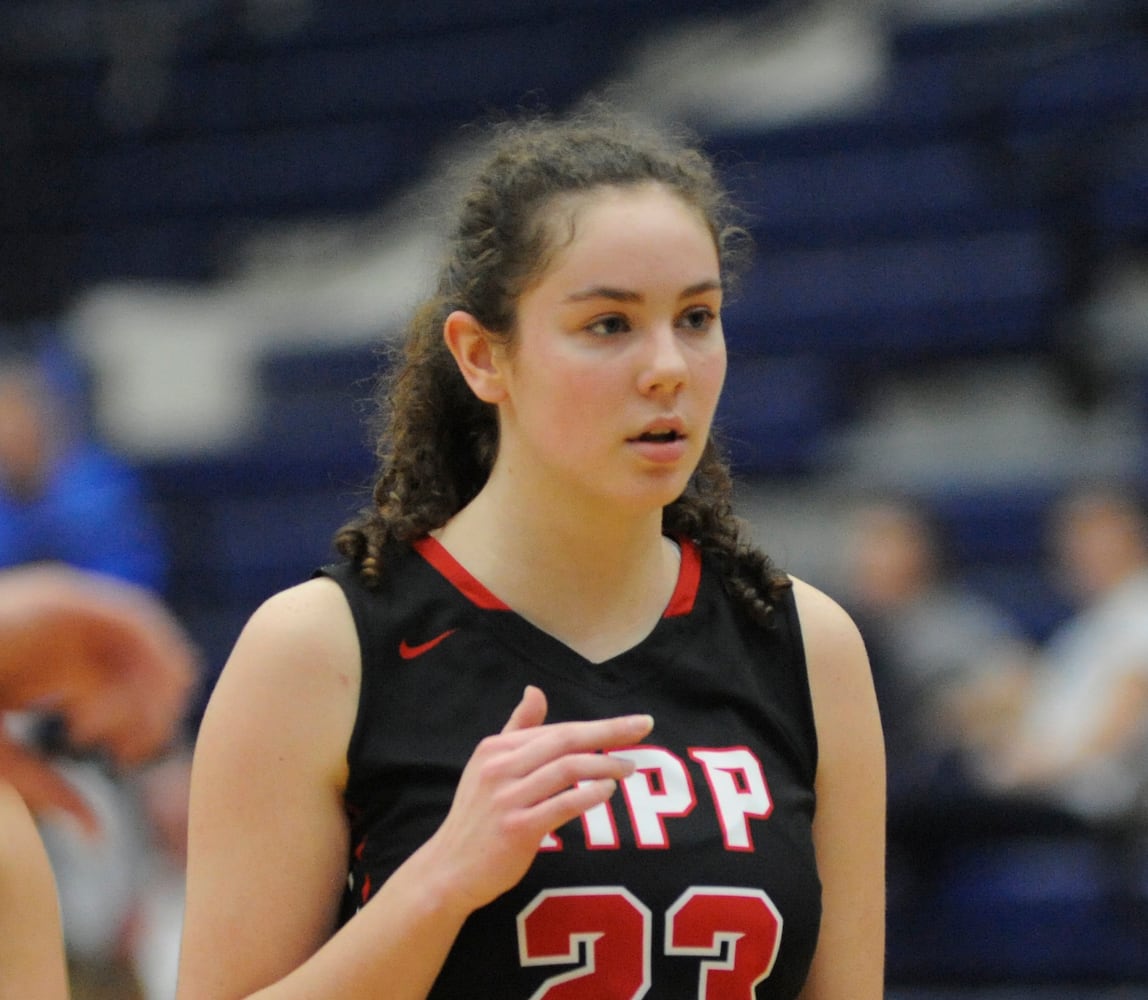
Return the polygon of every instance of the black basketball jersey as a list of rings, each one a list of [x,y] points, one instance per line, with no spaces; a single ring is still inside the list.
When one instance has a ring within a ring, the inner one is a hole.
[[[799,625],[789,591],[768,630],[752,622],[736,607],[694,545],[684,541],[678,587],[660,622],[641,644],[603,663],[591,663],[508,608],[430,538],[387,549],[379,588],[367,590],[347,564],[323,570],[343,586],[363,647],[359,713],[348,750],[349,782],[344,796],[353,831],[342,920],[347,921],[414,850],[431,836],[447,813],[462,770],[480,739],[501,729],[528,683],[542,688],[549,702],[548,722],[651,713],[655,728],[644,744],[612,751],[633,758],[637,768],[610,800],[548,835],[522,883],[468,918],[430,994],[435,1000],[628,1000],[643,997],[672,1000],[777,1000],[797,997],[809,969],[820,922],[820,886],[812,843],[816,738]]]

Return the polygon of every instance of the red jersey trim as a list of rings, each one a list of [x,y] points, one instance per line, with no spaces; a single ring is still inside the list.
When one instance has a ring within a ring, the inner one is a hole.
[[[412,547],[466,597],[479,608],[487,610],[513,611],[460,564],[438,540],[428,535],[413,541]],[[662,616],[667,618],[687,615],[693,610],[700,582],[702,565],[700,553],[695,543],[688,539],[680,539],[681,561],[677,585]]]
[[[474,604],[484,610],[512,611],[512,609],[492,593],[476,578],[460,564],[438,540],[428,535],[413,541],[412,547],[466,597]]]
[[[677,540],[681,550],[681,561],[678,580],[673,594],[664,612],[663,617],[675,617],[690,614],[694,607],[700,583],[702,567],[701,554],[696,544],[691,539],[681,538]]]

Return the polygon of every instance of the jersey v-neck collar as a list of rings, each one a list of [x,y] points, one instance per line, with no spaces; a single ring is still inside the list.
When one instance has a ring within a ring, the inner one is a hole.
[[[434,537],[426,535],[412,543],[412,547],[454,587],[475,606],[484,610],[513,611],[513,609],[494,594],[472,574]],[[676,539],[681,551],[681,557],[677,581],[669,602],[663,612],[663,619],[688,615],[694,607],[701,576],[701,555],[695,543],[688,539]]]
[[[484,610],[511,611],[513,610],[493,593],[458,562],[452,554],[436,539],[428,534],[414,541],[411,546],[456,589],[474,605]]]
[[[425,536],[411,544],[414,550],[455,594],[474,608],[488,613],[481,617],[490,636],[514,649],[540,672],[586,688],[608,698],[644,683],[649,676],[666,667],[681,651],[680,631],[695,608],[700,591],[702,578],[702,558],[698,545],[687,539],[677,539],[681,552],[678,578],[672,596],[651,633],[634,645],[601,662],[590,660],[554,636],[533,624],[495,595],[466,569],[434,538]]]

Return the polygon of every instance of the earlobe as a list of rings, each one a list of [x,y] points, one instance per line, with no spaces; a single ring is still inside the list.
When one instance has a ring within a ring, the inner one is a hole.
[[[497,362],[497,345],[488,330],[470,313],[456,309],[445,319],[443,330],[444,340],[465,380],[478,398],[486,403],[497,404],[506,396],[501,370]]]

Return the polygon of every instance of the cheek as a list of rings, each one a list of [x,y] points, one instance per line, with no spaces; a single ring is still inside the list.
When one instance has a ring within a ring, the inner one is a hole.
[[[580,406],[584,411],[594,404],[589,401],[620,392],[628,377],[626,368],[619,358],[604,359],[600,352],[584,351],[572,346],[567,349],[555,349],[545,352],[539,352],[533,375],[534,383],[545,398],[566,400],[569,404]]]
[[[622,390],[616,377],[611,373],[580,371],[569,367],[554,374],[548,381],[549,391],[541,402],[546,414],[543,419],[563,434],[568,446],[577,449],[580,443],[587,444],[595,436],[587,433],[588,426],[618,412]]]
[[[716,350],[712,355],[706,357],[699,368],[697,379],[704,392],[708,396],[715,407],[723,386],[727,370],[727,357],[723,345],[720,350]]]

